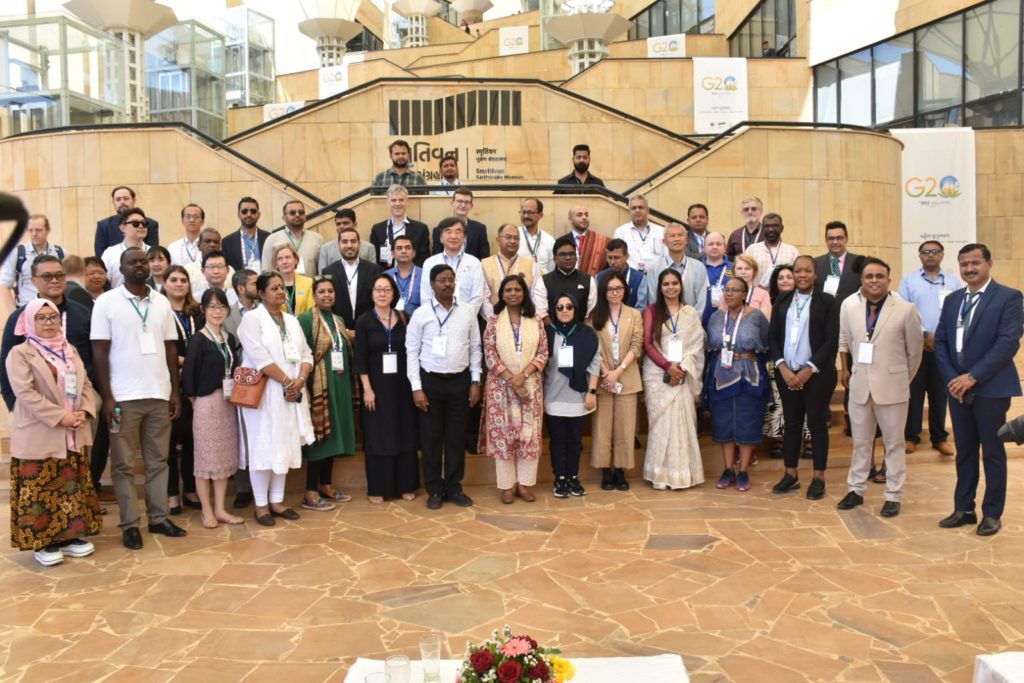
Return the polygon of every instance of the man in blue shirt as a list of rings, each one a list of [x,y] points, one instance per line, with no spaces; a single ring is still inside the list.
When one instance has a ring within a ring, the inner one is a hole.
[[[722,233],[712,232],[706,234],[704,242],[704,253],[701,259],[706,269],[708,284],[702,320],[702,325],[706,329],[711,315],[718,308],[722,293],[722,289],[732,276],[732,263],[725,257],[726,243],[725,237]]]
[[[938,324],[943,303],[947,296],[965,285],[955,273],[941,268],[944,252],[943,244],[935,240],[928,240],[919,245],[918,253],[922,267],[904,275],[899,286],[899,295],[915,306],[921,315],[924,340],[924,350],[920,367],[911,384],[911,395],[905,431],[906,451],[913,452],[920,439],[922,427],[924,398],[928,396],[928,412],[929,436],[933,447],[946,457],[955,454],[947,440],[949,435],[945,427],[947,404],[946,385],[939,371],[935,354],[935,331]]]
[[[623,239],[615,238],[608,242],[606,249],[606,259],[609,267],[600,271],[594,279],[598,284],[613,271],[622,275],[627,281],[629,288],[629,294],[624,303],[631,307],[643,310],[643,303],[649,303],[646,291],[644,273],[639,270],[631,268],[628,262],[629,256],[628,245]]]
[[[400,311],[404,310],[409,318],[421,304],[420,290],[422,275],[422,269],[414,263],[416,253],[413,241],[409,236],[403,234],[395,237],[393,252],[396,265],[384,272],[394,279],[398,287],[400,299],[396,307]]]

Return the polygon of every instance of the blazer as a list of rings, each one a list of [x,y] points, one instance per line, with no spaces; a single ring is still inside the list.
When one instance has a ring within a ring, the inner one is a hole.
[[[67,454],[66,429],[58,423],[68,413],[51,370],[36,346],[27,342],[13,348],[7,358],[6,365],[8,376],[17,398],[13,412],[13,421],[10,438],[10,454],[20,459],[40,460],[48,458],[65,459]],[[74,362],[79,391],[74,403],[74,410],[84,410],[90,420],[95,418],[98,412],[93,390],[80,357],[76,352]],[[93,444],[92,429],[88,419],[75,433],[76,444],[79,448]]]
[[[824,377],[830,374],[835,378],[836,368],[835,362],[839,343],[839,305],[833,296],[822,292],[813,292],[809,305],[808,333],[811,350],[811,362]],[[794,292],[785,292],[778,297],[771,313],[769,332],[769,340],[770,358],[776,363],[784,357],[787,327],[787,316],[794,297]]]
[[[241,231],[240,229],[223,237],[221,245],[221,249],[224,253],[229,266],[236,271],[240,270],[246,267],[244,256],[244,248]],[[264,245],[270,233],[257,227],[257,240],[260,251],[260,255],[262,255]]]
[[[95,256],[102,257],[103,251],[110,246],[121,243],[124,239],[120,226],[121,217],[115,214],[97,222],[94,244]],[[159,223],[151,218],[147,217],[146,222],[148,231],[144,243],[150,246],[159,246]]]
[[[294,310],[289,310],[289,304],[287,300],[282,310],[295,316],[301,315],[303,313],[316,307],[315,300],[313,293],[313,278],[297,273],[295,273],[295,279],[294,283],[295,291],[295,303]]]
[[[839,305],[849,296],[856,293],[860,287],[860,273],[864,256],[858,255],[851,252],[847,252],[844,263],[844,267],[841,273],[838,290],[834,295]],[[815,291],[823,292],[826,279],[830,273],[830,255],[826,254],[814,258],[816,276]]]
[[[431,254],[429,232],[427,224],[407,218],[405,233],[412,239],[415,250],[414,264],[421,266]],[[386,245],[388,240],[387,220],[374,224],[371,229],[370,240],[376,251],[376,262],[383,268],[389,268],[394,265],[390,262],[386,263],[381,260],[380,255],[381,247]]]
[[[1003,398],[1021,395],[1020,382],[1014,361],[1024,329],[1024,304],[1021,291],[999,284],[992,279],[978,301],[963,342],[963,363],[958,363],[955,345],[957,320],[967,292],[966,288],[957,290],[946,297],[935,334],[935,358],[943,380],[947,384],[960,374],[969,373],[978,382],[972,390],[976,396],[987,398]]]
[[[623,304],[619,324],[618,334],[620,349],[620,361],[630,351],[634,352],[635,358],[623,373],[619,381],[623,384],[622,395],[639,393],[643,389],[640,371],[640,367],[643,356],[643,339],[644,331],[642,315],[640,311]],[[594,330],[599,340],[599,353],[601,361],[605,366],[611,368],[615,368],[610,340],[610,333],[614,333],[614,328],[609,320],[601,331]],[[609,394],[599,387],[598,392]],[[587,324],[592,327],[592,323]]]
[[[335,301],[332,311],[341,318],[348,329],[355,330],[355,320],[363,313],[373,309],[372,292],[373,282],[377,274],[383,271],[376,263],[360,259],[357,266],[357,276],[355,296],[355,310],[353,312],[347,289],[347,280],[343,260],[331,264],[323,271],[322,275],[330,275],[332,280],[335,284]]]
[[[486,225],[478,221],[467,219],[464,251],[476,257],[481,261],[491,255]],[[439,228],[435,227],[432,232],[432,254],[438,254],[444,249],[441,240],[441,232]]]
[[[858,363],[859,348],[866,340],[865,302],[859,294],[849,298],[841,305],[839,350],[851,355],[850,400],[862,405],[870,399],[881,406],[910,401],[910,384],[920,365],[923,349],[923,338],[920,315],[915,306],[891,293],[885,299],[870,342],[874,345],[871,365]]]

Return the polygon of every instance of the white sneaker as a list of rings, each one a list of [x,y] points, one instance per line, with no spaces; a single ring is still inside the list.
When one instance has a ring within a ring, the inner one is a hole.
[[[77,558],[86,557],[94,553],[95,549],[93,544],[83,539],[74,539],[63,547],[63,553],[69,556]]]
[[[45,566],[51,566],[59,564],[63,562],[63,552],[58,546],[48,546],[34,552],[34,557],[39,563]]]

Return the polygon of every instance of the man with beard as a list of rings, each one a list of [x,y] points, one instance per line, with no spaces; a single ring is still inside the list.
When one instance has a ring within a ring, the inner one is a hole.
[[[349,227],[340,233],[338,244],[340,249],[341,259],[329,265],[323,272],[324,277],[330,277],[334,285],[336,295],[333,310],[344,321],[350,342],[354,341],[355,320],[365,312],[373,309],[372,290],[374,280],[381,269],[378,264],[359,258],[360,238],[355,228]]]
[[[761,218],[763,211],[763,202],[757,197],[752,196],[741,199],[741,213],[744,222],[743,226],[733,231],[728,238],[726,255],[729,260],[734,260],[737,255],[745,252],[749,246],[764,239],[761,223]]]
[[[388,148],[393,167],[377,174],[374,179],[372,185],[376,187],[389,187],[396,184],[404,187],[415,186],[422,186],[427,184],[422,174],[410,170],[411,162],[411,149],[407,141],[400,139],[391,143]]]
[[[754,258],[758,265],[758,272],[761,278],[759,285],[764,289],[768,288],[772,273],[777,266],[794,264],[795,259],[801,254],[795,246],[783,243],[781,236],[784,230],[782,217],[776,213],[770,213],[765,215],[762,222],[763,242],[756,242],[747,247],[745,253]]]
[[[552,234],[540,229],[540,222],[543,217],[543,204],[540,199],[530,198],[521,201],[520,215],[521,223],[519,227],[520,237],[520,255],[530,257],[538,264],[542,276],[551,272],[555,269],[554,248],[555,239]]]
[[[584,144],[578,144],[574,146],[572,151],[573,156],[572,160],[574,171],[568,175],[558,180],[558,185],[597,185],[603,187],[605,186],[604,182],[599,178],[589,172],[590,160],[590,149],[588,145]]]
[[[114,188],[111,195],[115,214],[97,222],[94,250],[96,257],[101,257],[108,247],[118,244],[122,241],[121,224],[128,211],[136,208],[136,193],[132,188],[125,186],[119,186]],[[150,218],[146,218],[147,231],[145,239],[145,243],[150,246],[155,246],[159,245],[158,222]]]
[[[265,243],[262,255],[262,267],[264,271],[276,270],[274,259],[279,246],[289,242],[299,256],[299,263],[295,271],[314,279],[319,271],[319,255],[323,242],[322,236],[318,233],[305,229],[306,210],[302,202],[297,200],[290,200],[284,205],[282,217],[285,223],[285,228],[270,235]]]
[[[261,256],[264,245],[270,233],[257,227],[261,216],[259,204],[255,198],[247,196],[240,199],[237,206],[237,211],[240,228],[224,237],[222,243],[222,250],[227,258],[228,265],[236,271],[247,269],[259,272],[262,268],[262,261]]]
[[[461,182],[459,176],[458,157],[452,153],[445,153],[439,164],[439,169],[441,177],[440,185],[442,189],[431,192],[431,195],[446,196],[452,196],[454,190],[461,186]]]
[[[585,274],[592,276],[603,270],[607,263],[605,253],[609,240],[603,235],[589,230],[590,225],[589,210],[586,206],[576,205],[569,212],[568,217],[570,225],[570,231],[566,234],[572,238],[576,247],[578,259],[577,268]]]
[[[148,223],[144,211],[140,208],[131,208],[118,215],[120,222],[121,239],[105,249],[101,257],[106,269],[111,288],[119,287],[122,283],[122,274],[118,266],[122,254],[129,248],[146,248],[145,241],[148,236]]]

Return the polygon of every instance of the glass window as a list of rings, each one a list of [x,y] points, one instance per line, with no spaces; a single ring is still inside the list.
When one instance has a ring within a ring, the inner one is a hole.
[[[664,3],[658,2],[650,8],[649,12],[650,18],[650,35],[653,37],[665,35],[664,26]]]
[[[951,108],[935,111],[917,116],[917,127],[956,127],[961,125],[960,120],[960,107],[951,107]]]
[[[635,24],[637,32],[637,39],[645,39],[650,37],[649,24],[649,11],[644,11],[636,19]]]
[[[875,46],[872,51],[873,56],[875,87],[875,124],[880,125],[892,121],[913,115],[913,35],[906,35]]]
[[[969,103],[965,108],[965,118],[964,125],[979,128],[1021,126],[1021,94],[1017,90],[1010,93],[992,97],[976,102]]]
[[[926,111],[958,105],[962,102],[962,91],[963,67],[961,57],[963,15],[958,15],[917,31],[918,67],[918,111]]]
[[[815,67],[815,83],[816,121],[830,123],[837,123],[837,95],[838,91],[837,84],[838,80],[837,75],[836,62],[831,62]]]
[[[666,11],[665,35],[681,33],[683,29],[681,21],[681,8],[682,0],[664,0],[664,4]]]
[[[1019,0],[996,0],[965,13],[966,29],[966,97],[969,101],[1015,89],[1018,85],[1020,6]]]
[[[870,50],[864,50],[838,60],[839,70],[841,101],[840,121],[844,123],[867,126],[871,126],[872,120],[871,95],[871,61]]]

